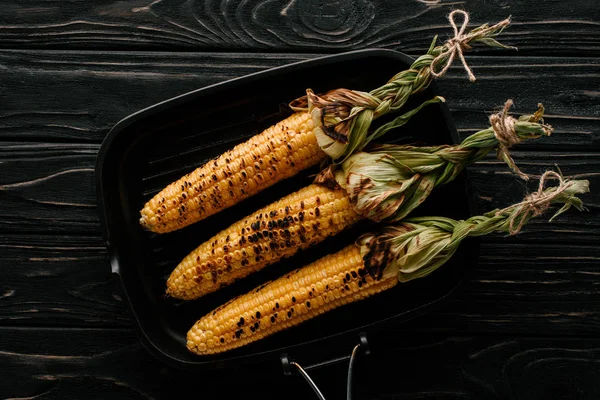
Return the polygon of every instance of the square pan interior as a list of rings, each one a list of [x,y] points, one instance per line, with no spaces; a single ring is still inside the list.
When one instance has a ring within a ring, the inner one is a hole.
[[[446,297],[459,285],[465,274],[475,261],[476,242],[469,239],[445,266],[426,278],[404,284],[366,300],[339,308],[294,328],[241,348],[218,355],[200,357],[189,353],[185,347],[185,334],[198,318],[234,296],[247,292],[266,280],[275,278],[346,246],[373,226],[366,222],[220,290],[195,301],[181,302],[164,298],[165,280],[181,259],[208,238],[259,208],[309,184],[317,168],[306,170],[224,211],[178,231],[159,235],[145,231],[139,225],[139,211],[147,200],[168,184],[246,139],[291,114],[287,104],[310,88],[317,93],[340,87],[368,91],[383,84],[396,73],[409,67],[413,60],[404,54],[387,50],[362,50],[306,61],[268,70],[190,92],[140,111],[119,122],[107,136],[99,153],[96,168],[99,211],[113,270],[122,287],[141,341],[153,355],[172,365],[186,369],[243,367],[259,364],[277,366],[281,352],[301,354],[308,363],[346,353],[355,341],[357,331],[383,329],[389,322],[411,318]],[[379,142],[435,145],[458,143],[458,136],[445,104],[427,106],[404,127],[387,133]],[[436,190],[412,215],[440,215],[455,218],[466,218],[474,213],[474,203],[465,172],[457,180]],[[433,83],[427,90],[412,97],[403,110],[407,110],[438,94]],[[375,127],[392,118],[395,114],[376,121]]]

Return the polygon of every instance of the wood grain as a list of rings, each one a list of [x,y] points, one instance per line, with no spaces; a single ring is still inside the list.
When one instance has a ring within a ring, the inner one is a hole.
[[[370,335],[371,355],[358,359],[353,384],[353,397],[364,399],[504,399],[508,398],[525,399],[571,398],[591,399],[600,396],[598,383],[600,342],[596,339],[506,338],[424,334],[417,335],[391,330],[381,335]],[[236,398],[241,386],[248,398],[281,399],[305,399],[314,396],[305,381],[297,374],[287,377],[279,371],[270,371],[241,369],[232,379],[232,371],[207,371],[200,374],[176,370],[163,366],[143,349],[132,332],[127,330],[68,329],[60,331],[52,329],[0,328],[0,360],[4,368],[4,378],[0,383],[0,397],[47,399],[72,398],[150,399],[184,397],[186,391],[201,392],[204,398]],[[328,399],[345,399],[347,364],[341,363],[329,367],[310,371],[310,375]],[[398,344],[390,349],[390,342]]]
[[[240,55],[167,53],[71,52],[1,51],[0,56],[0,85],[3,89],[2,108],[0,115],[0,140],[82,143],[100,143],[113,125],[130,114],[161,101],[208,85],[275,66],[297,61],[307,57],[294,55],[244,54]]]
[[[372,47],[392,48],[419,54],[425,51],[436,33],[446,40],[451,32],[446,17],[451,9],[460,8],[470,12],[472,24],[493,23],[512,15],[513,25],[503,35],[505,43],[519,47],[520,54],[557,55],[600,54],[600,37],[599,12],[594,3],[586,0],[571,0],[568,7],[560,7],[560,3],[544,4],[531,0],[514,3],[498,0],[466,0],[459,2],[448,0],[417,0],[390,2],[375,0],[287,0],[247,1],[217,0],[205,2],[198,0],[139,0],[91,2],[69,2],[59,6],[40,1],[23,3],[12,0],[5,4],[0,14],[0,47],[5,48],[106,49],[228,50],[316,51],[339,51]]]
[[[0,51],[0,86],[3,90],[0,118],[0,141],[100,143],[112,126],[131,113],[172,97],[215,83],[281,65],[317,57],[317,54],[258,53],[254,54],[183,53],[66,52],[60,51]],[[499,108],[511,97],[515,102],[514,113],[531,113],[541,101],[547,109],[547,121],[556,128],[554,135],[539,145],[547,149],[588,150],[600,148],[599,130],[600,98],[596,89],[600,83],[600,61],[596,58],[549,58],[502,56],[492,57],[470,57],[469,61],[479,81],[470,84],[460,66],[453,67],[447,75],[437,81],[441,94],[446,97],[458,127],[464,136],[488,126],[487,115]]]
[[[336,52],[375,47],[400,50],[414,56],[423,53],[436,33],[445,41],[451,34],[445,15],[454,7],[470,11],[473,25],[512,16],[514,24],[502,34],[501,42],[519,47],[519,52],[475,47],[467,59],[479,81],[470,84],[458,63],[439,83],[462,139],[488,125],[488,116],[510,98],[515,99],[514,113],[532,112],[541,101],[555,130],[552,137],[514,147],[514,157],[523,170],[534,175],[558,165],[566,176],[590,180],[592,192],[584,197],[588,212],[571,211],[550,223],[542,217],[515,237],[491,236],[483,238],[479,263],[454,297],[423,317],[368,335],[373,355],[358,360],[354,398],[377,399],[600,399],[600,315],[599,180],[600,160],[600,10],[593,0],[558,1],[454,0],[265,0],[121,0],[50,2],[8,0],[0,8],[0,322],[0,397],[15,399],[63,399],[70,398],[129,399],[182,398],[190,390],[204,398],[291,398],[306,399],[315,396],[300,376],[285,377],[278,371],[265,373],[264,369],[189,373],[165,367],[142,349],[120,291],[112,280],[109,260],[101,238],[95,205],[94,162],[101,142],[113,125],[130,113],[191,90],[268,68]],[[517,180],[493,155],[468,170],[482,212],[514,202],[536,187]],[[345,399],[346,363],[309,372],[328,399]]]
[[[485,240],[482,245],[480,260],[456,298],[443,304],[440,309],[405,325],[407,330],[452,332],[521,333],[532,334],[542,329],[546,335],[572,334],[583,335],[597,335],[600,330],[600,297],[598,285],[600,250],[594,245],[562,245],[537,243]],[[95,327],[100,326],[131,327],[131,319],[122,301],[121,292],[111,280],[109,262],[99,239],[91,237],[55,235],[4,235],[0,244],[0,302],[0,326],[34,326],[38,325]]]
[[[491,337],[455,337],[440,338],[407,334],[391,331],[386,334],[381,346],[373,345],[373,359],[365,359],[363,381],[370,387],[362,389],[367,393],[371,390],[378,393],[365,398],[392,399],[521,399],[594,398],[600,393],[598,387],[600,367],[598,363],[598,343],[592,339],[554,339],[513,337],[509,338]],[[379,357],[402,361],[383,369],[376,368]],[[389,351],[389,340],[398,342],[397,349]]]
[[[34,235],[0,235],[0,299],[2,306],[0,310],[0,325],[16,325],[61,326],[75,325],[92,326],[130,326],[130,317],[125,308],[119,291],[112,278],[108,256],[101,240],[97,237],[75,236],[55,234],[46,236]]]
[[[0,173],[0,232],[27,233],[29,232],[100,235],[95,196],[94,170],[97,145],[87,144],[54,144],[32,142],[28,144],[0,143],[0,161],[3,167]],[[518,240],[549,241],[560,243],[596,243],[600,234],[600,194],[594,189],[600,185],[600,158],[597,153],[545,152],[515,152],[513,156],[523,171],[533,176],[532,182],[526,184],[511,173],[506,166],[492,155],[469,168],[470,177],[481,212],[504,207],[519,201],[529,192],[536,189],[536,176],[549,169],[561,170],[566,177],[590,180],[591,193],[581,196],[589,210],[581,213],[574,210],[552,222],[548,222],[549,217],[533,220],[528,228],[521,233]]]
[[[531,221],[519,235],[517,241],[521,240],[560,244],[567,243],[598,243],[598,216],[600,212],[600,204],[595,193],[600,181],[598,172],[600,165],[597,153],[574,153],[514,152],[514,159],[523,172],[532,176],[527,184],[509,171],[504,163],[490,156],[468,168],[470,180],[481,212],[486,212],[498,208],[503,208],[520,201],[529,193],[538,190],[539,178],[546,170],[560,171],[566,178],[588,180],[591,192],[580,196],[588,209],[581,212],[572,209],[567,216],[561,216],[549,222],[552,212]],[[514,242],[509,237],[508,243]],[[547,185],[552,185],[551,181]]]
[[[482,242],[479,261],[456,296],[432,314],[423,317],[406,326],[406,330],[417,329],[427,331],[436,331],[440,328],[445,331],[500,333],[554,336],[585,335],[595,336],[600,326],[600,311],[598,293],[600,270],[600,251],[594,246],[561,246],[554,244],[534,244],[487,241]]]
[[[3,378],[0,382],[0,394],[1,398],[36,399],[84,398],[95,398],[144,399],[157,398],[160,388],[158,381],[162,368],[141,346],[135,334],[131,330],[91,329],[69,329],[63,330],[40,328],[33,329],[21,328],[2,328],[0,336],[0,357],[3,367]]]
[[[99,143],[113,124],[130,113],[161,100],[215,82],[316,55],[146,53],[1,51],[0,59],[8,67],[0,72],[0,82],[5,90],[0,122],[0,230],[3,242],[2,263],[4,309],[0,316],[2,325],[130,326],[128,316],[110,279],[108,260],[101,241],[95,203],[93,170]],[[467,84],[462,70],[455,68],[440,82],[440,89],[447,96],[461,134],[465,136],[487,125],[487,114],[507,97],[508,66],[517,59],[519,71],[532,71],[517,82],[516,112],[532,112],[540,98],[553,113],[546,121],[558,128],[552,137],[515,147],[515,159],[527,173],[538,174],[557,163],[567,176],[591,180],[592,192],[583,198],[590,211],[585,213],[571,212],[550,223],[540,218],[515,238],[490,237],[486,243],[501,246],[490,254],[493,258],[515,245],[531,247],[530,257],[551,242],[556,250],[552,257],[560,257],[560,252],[569,253],[575,244],[584,244],[581,253],[591,252],[598,239],[598,169],[600,162],[594,150],[598,147],[597,97],[584,93],[585,85],[578,79],[567,79],[559,91],[553,91],[547,77],[575,72],[584,75],[595,69],[596,59],[566,59],[477,57],[473,59],[479,82]],[[520,200],[536,183],[525,185],[507,172],[505,166],[491,156],[469,169],[480,207],[484,211]],[[577,314],[587,301],[565,290],[570,302],[566,306],[555,303],[530,304],[515,314],[506,330],[526,331],[546,320],[542,315],[558,313],[570,317],[556,322],[560,326],[577,325],[576,332],[597,332],[597,324],[586,324],[586,315]],[[462,323],[485,331],[487,321],[495,315],[485,302],[476,312],[462,313]],[[592,282],[596,258],[575,265]],[[480,297],[468,298],[466,309],[486,298],[481,281],[473,289]],[[432,329],[455,329],[453,313]],[[499,307],[509,314],[514,304],[509,298],[503,298]],[[514,261],[515,271],[524,272],[518,265],[533,262],[524,256]],[[571,105],[579,92],[580,108]],[[516,297],[526,297],[528,292],[517,291]]]
[[[0,162],[2,166],[0,173],[0,231],[32,231],[50,233],[67,232],[71,234],[98,233],[99,227],[94,184],[94,165],[99,146],[95,144],[28,143],[7,142],[0,145]]]
[[[0,174],[0,231],[84,233],[97,232],[98,224],[94,203],[93,170],[99,143],[114,124],[131,113],[162,100],[209,84],[317,55],[257,54],[223,54],[68,52],[1,51],[0,62],[8,68],[0,71],[0,85],[4,90],[0,120],[0,160],[3,164]],[[506,89],[506,79],[512,59],[477,57],[472,62],[480,80],[474,84],[469,84],[458,66],[439,82],[441,91],[447,98],[460,133],[464,137],[488,125],[487,115],[511,96],[515,101],[514,113],[531,113],[542,99],[550,115],[545,121],[555,126],[555,133],[549,138],[519,145],[515,150],[548,151],[547,156],[541,155],[535,161],[545,168],[552,167],[555,151],[592,151],[599,148],[598,114],[600,110],[599,97],[584,88],[594,86],[579,79],[570,79],[563,83],[560,91],[552,90],[552,82],[546,76],[559,76],[573,72],[582,75],[595,70],[598,64],[596,59],[555,59],[519,58],[517,69],[530,72],[527,77],[514,82],[520,91],[513,93]],[[487,189],[480,198],[488,198],[511,178],[502,174],[502,165],[492,164],[499,172],[489,187],[487,177],[491,172],[487,170],[474,177]],[[593,174],[597,165],[593,157],[583,165],[577,165],[578,155],[565,154],[575,174]],[[540,167],[524,165],[527,171],[540,172]],[[579,99],[580,107],[573,107],[573,99]],[[590,82],[600,81],[600,74]]]

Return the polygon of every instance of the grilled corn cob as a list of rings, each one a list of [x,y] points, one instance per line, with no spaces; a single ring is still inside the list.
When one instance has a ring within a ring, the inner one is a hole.
[[[250,293],[237,298],[230,303],[199,320],[187,334],[187,347],[196,354],[209,354],[226,351],[260,339],[281,330],[291,327],[320,314],[345,304],[362,299],[395,286],[399,280],[392,272],[379,279],[375,279],[366,273],[359,246],[351,245],[336,253],[322,258],[304,268],[296,270],[282,278],[257,288]]]
[[[146,229],[158,233],[165,233],[185,227],[227,208],[311,166],[328,157],[335,159],[348,156],[361,148],[375,137],[366,133],[373,120],[401,108],[410,96],[425,89],[433,79],[441,75],[433,70],[452,62],[455,45],[452,41],[435,47],[436,37],[428,52],[416,60],[410,68],[397,74],[387,83],[369,93],[339,89],[317,96],[307,89],[307,95],[290,103],[290,107],[296,113],[222,155],[172,183],[158,193],[143,206],[139,223]],[[480,42],[497,47],[502,45],[492,39],[510,23],[508,19],[492,26],[484,25],[461,37],[462,50],[468,49],[470,44]]]
[[[479,236],[494,232],[506,232],[514,234],[533,216],[537,216],[552,203],[562,203],[563,207],[554,216],[573,206],[583,210],[582,201],[575,195],[589,192],[587,181],[566,181],[560,177],[560,186],[543,190],[546,173],[541,181],[539,190],[513,206],[461,221],[440,217],[428,217],[410,218],[395,226],[385,227],[381,233],[363,235],[357,242],[334,254],[326,256],[307,266],[260,286],[248,293],[238,297],[200,318],[187,333],[187,347],[191,352],[201,355],[217,353],[237,348],[298,324],[342,305],[357,301],[394,287],[398,283],[426,276],[449,260],[458,248],[462,240],[468,236]]]
[[[167,294],[174,297],[187,300],[200,297],[279,260],[291,255],[347,228],[360,219],[359,215],[353,210],[344,190],[332,189],[319,185],[313,184],[293,193],[237,222],[201,245],[182,260],[167,281]]]
[[[170,232],[205,218],[235,204],[242,199],[249,197],[268,187],[305,169],[315,165],[328,156],[319,147],[312,128],[314,123],[307,112],[299,112],[225,153],[212,162],[204,165],[171,184],[148,202],[142,210],[140,222],[146,228],[158,233]],[[396,127],[403,125],[417,112],[426,105],[445,100],[436,96],[397,118]]]
[[[290,177],[302,170],[317,164],[327,156],[319,149],[312,129],[313,123],[308,113],[298,112],[223,154],[214,160],[200,167],[169,185],[147,202],[141,212],[140,222],[143,227],[157,233],[169,232],[203,219],[235,204],[240,200],[251,196],[283,179]]]
[[[372,153],[357,153],[341,164],[341,169],[330,175],[324,174],[317,179],[328,186],[313,184],[270,205],[235,223],[198,247],[182,260],[172,273],[167,282],[167,294],[173,297],[188,300],[203,296],[295,253],[341,232],[363,218],[379,221],[398,221],[424,201],[436,186],[452,181],[467,165],[480,159],[499,146],[491,127],[471,135],[461,145],[428,147],[390,146]],[[539,122],[543,114],[542,106],[535,114],[523,116],[518,120],[509,121],[514,128],[515,141],[537,138],[551,133],[551,128]],[[506,107],[501,114],[504,119],[509,118]]]

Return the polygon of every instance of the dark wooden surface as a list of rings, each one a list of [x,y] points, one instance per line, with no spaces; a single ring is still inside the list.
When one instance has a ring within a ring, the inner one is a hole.
[[[469,0],[460,2],[429,0],[375,1],[363,0],[290,0],[247,1],[154,0],[41,2],[4,1],[0,10],[0,374],[0,397],[47,399],[94,398],[103,399],[176,398],[189,388],[200,398],[313,398],[308,386],[297,376],[241,376],[233,371],[192,375],[159,364],[140,344],[118,289],[111,278],[109,260],[102,242],[95,203],[94,161],[102,139],[116,122],[143,107],[206,85],[287,63],[351,49],[383,47],[418,55],[426,49],[433,35],[450,36],[445,16],[454,6],[471,12],[473,23],[494,22],[512,14],[514,24],[503,34],[503,42],[520,47],[518,52],[476,49],[467,57],[479,81],[470,84],[458,65],[438,82],[463,138],[487,125],[487,116],[508,98],[515,99],[514,112],[530,112],[542,101],[556,132],[548,139],[516,146],[514,156],[524,171],[534,174],[558,166],[566,176],[590,179],[592,192],[584,197],[588,212],[569,212],[551,223],[542,217],[515,237],[490,236],[483,240],[480,263],[458,296],[429,314],[372,337],[373,355],[358,362],[356,398],[370,399],[600,399],[600,103],[600,9],[594,0],[548,1]],[[484,209],[507,205],[534,187],[517,181],[492,155],[470,169],[479,204]],[[346,365],[341,364],[312,373],[328,399],[344,398]]]

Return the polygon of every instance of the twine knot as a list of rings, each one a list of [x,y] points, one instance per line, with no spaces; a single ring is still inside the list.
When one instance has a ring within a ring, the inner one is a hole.
[[[448,70],[456,55],[459,57],[468,75],[470,81],[474,82],[476,79],[472,71],[464,58],[463,49],[467,49],[471,47],[466,43],[471,39],[471,35],[466,35],[464,34],[469,22],[469,15],[467,12],[460,10],[454,10],[449,14],[448,18],[454,32],[454,37],[448,40],[445,45],[446,49],[433,60],[431,66],[431,75],[438,78],[445,74]],[[463,17],[463,22],[459,30],[453,18],[460,13]],[[435,71],[435,67],[444,59],[447,59],[446,63],[442,69],[438,72]]]
[[[432,60],[430,67],[430,72],[433,77],[438,78],[445,74],[454,60],[456,56],[460,59],[464,68],[468,75],[470,81],[474,82],[476,79],[471,69],[466,62],[463,51],[471,48],[470,42],[483,41],[490,46],[497,47],[509,48],[509,46],[502,45],[492,38],[510,24],[510,17],[494,25],[490,26],[486,24],[466,34],[464,34],[469,22],[469,14],[461,10],[454,10],[448,16],[449,21],[454,33],[454,37],[445,42],[443,51]],[[455,21],[455,16],[459,14],[463,16],[463,22],[459,30]],[[444,64],[440,71],[436,73],[436,67],[441,64]]]
[[[515,125],[516,119],[509,115],[508,114],[509,109],[513,104],[513,100],[507,100],[502,111],[489,117],[490,124],[494,132],[495,137],[503,148],[509,148],[512,146],[521,142],[515,130]]]
[[[546,171],[540,178],[539,186],[537,191],[530,194],[520,203],[515,211],[509,219],[509,233],[514,235],[519,232],[529,218],[538,216],[544,213],[550,207],[550,203],[572,185],[572,181],[567,181],[558,173],[554,171]],[[559,184],[554,191],[544,191],[546,181],[551,177],[559,179]]]
[[[521,140],[515,130],[516,119],[507,114],[514,101],[508,99],[505,104],[502,111],[489,117],[489,121],[494,133],[495,137],[499,143],[497,152],[498,158],[505,160],[511,169],[521,177],[522,179],[527,180],[529,179],[528,175],[520,171],[520,170],[516,165],[509,152],[510,147],[521,142]]]

